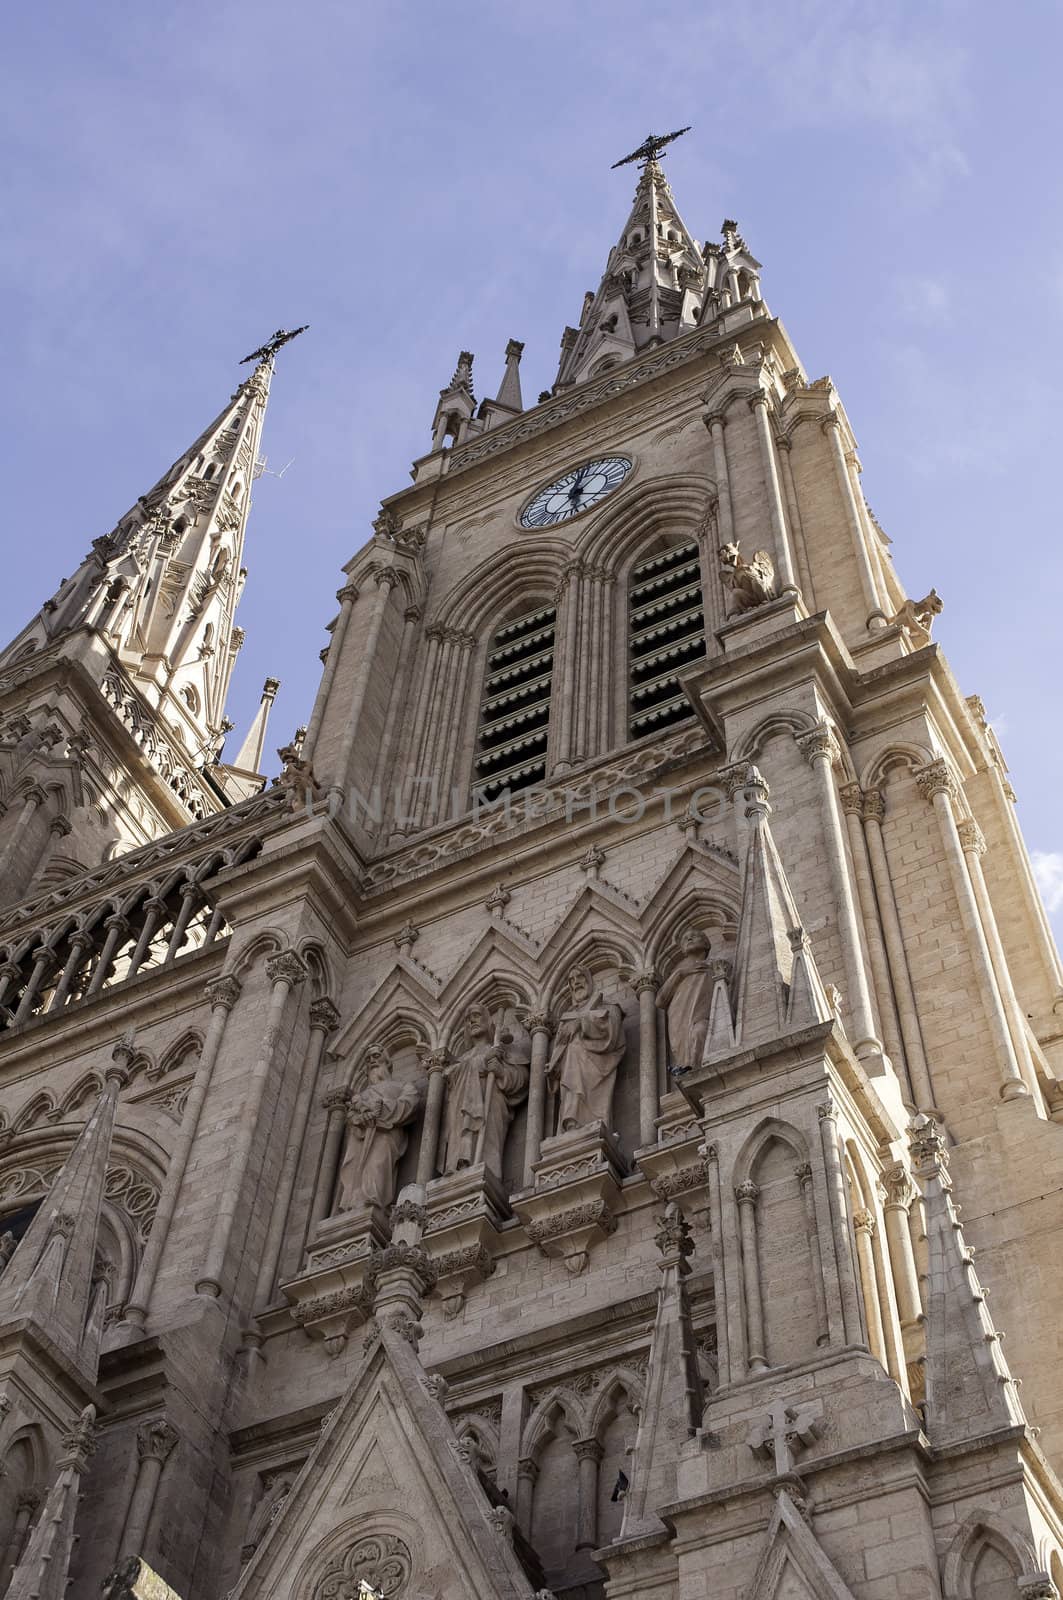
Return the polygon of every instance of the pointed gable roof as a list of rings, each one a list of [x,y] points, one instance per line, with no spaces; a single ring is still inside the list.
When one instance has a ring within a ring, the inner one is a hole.
[[[779,1489],[775,1509],[768,1528],[762,1553],[752,1582],[747,1591],[747,1600],[853,1600],[852,1593],[785,1489]]]
[[[115,1049],[115,1060],[108,1068],[103,1090],[57,1178],[0,1277],[0,1323],[29,1320],[78,1367],[91,1384],[97,1379],[103,1305],[98,1305],[94,1271],[100,1216],[119,1091],[127,1076],[124,1063],[132,1049],[123,1041]]]
[[[231,1600],[296,1600],[328,1575],[355,1584],[362,1578],[376,1587],[387,1572],[404,1574],[410,1593],[430,1592],[446,1600],[532,1600],[534,1590],[513,1549],[511,1513],[504,1507],[491,1507],[437,1396],[442,1381],[427,1376],[412,1345],[392,1325],[379,1327],[348,1390],[328,1420],[319,1441],[231,1595]]]

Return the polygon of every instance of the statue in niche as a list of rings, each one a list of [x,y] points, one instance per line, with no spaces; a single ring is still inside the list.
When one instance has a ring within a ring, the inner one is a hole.
[[[626,1045],[621,1007],[614,1002],[607,1003],[600,989],[596,990],[589,970],[577,965],[569,975],[569,1008],[561,1014],[552,1054],[547,1066],[548,1082],[560,1087],[559,1129],[562,1133],[598,1120],[609,1126],[616,1076]]]
[[[734,617],[776,599],[774,563],[767,551],[755,551],[752,562],[747,562],[740,553],[738,542],[732,542],[720,546],[718,553],[721,580],[727,592],[726,607],[728,618]]]
[[[395,1198],[397,1166],[408,1145],[408,1127],[417,1114],[421,1099],[421,1084],[415,1079],[396,1080],[388,1053],[381,1045],[372,1045],[365,1051],[366,1082],[351,1098],[347,1110],[348,1135],[339,1177],[338,1209],[342,1211],[363,1203],[388,1208]]]
[[[471,1003],[464,1016],[464,1050],[447,1069],[447,1093],[441,1170],[448,1174],[479,1163],[500,1178],[505,1139],[517,1105],[527,1092],[531,1051],[531,1037],[513,1009],[508,1007],[494,1020],[485,1006]]]
[[[688,928],[680,940],[681,956],[656,995],[656,1006],[666,1012],[669,1042],[674,1066],[688,1068],[700,1063],[709,1019],[714,983],[709,961],[710,941],[701,929]]]

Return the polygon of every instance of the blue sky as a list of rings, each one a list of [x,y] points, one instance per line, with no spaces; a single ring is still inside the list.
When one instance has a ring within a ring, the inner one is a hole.
[[[1060,654],[1057,372],[1063,328],[1063,226],[1059,195],[1061,8],[1054,4],[922,3],[582,0],[443,5],[285,0],[98,0],[91,6],[40,0],[7,15],[0,101],[5,225],[0,250],[6,380],[2,390],[7,536],[0,636],[10,636],[220,406],[239,375],[237,360],[280,323],[311,322],[311,332],[280,357],[265,438],[272,469],[257,485],[240,622],[248,630],[230,709],[242,731],[268,672],[284,680],[273,724],[278,745],[309,712],[341,563],[363,542],[381,497],[405,485],[410,460],[425,450],[435,398],[462,346],[475,350],[480,393],[496,387],[507,337],[523,338],[526,397],[552,382],[561,331],[596,280],[630,201],[634,173],[609,168],[650,130],[694,124],[669,157],[670,179],[688,227],[706,237],[733,215],[764,266],[763,287],[813,375],[833,375],[860,440],[867,497],[892,539],[900,576],[916,597],[935,584],[946,603],[937,631],[965,691],[981,693],[997,726],[1048,893],[1063,914],[1063,752],[1057,706]]]

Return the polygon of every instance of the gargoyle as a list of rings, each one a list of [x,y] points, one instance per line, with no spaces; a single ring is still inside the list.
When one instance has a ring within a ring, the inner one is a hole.
[[[720,546],[718,553],[721,579],[727,592],[727,616],[734,617],[776,599],[774,564],[769,554],[763,550],[755,552],[751,563],[741,556],[737,541]]]

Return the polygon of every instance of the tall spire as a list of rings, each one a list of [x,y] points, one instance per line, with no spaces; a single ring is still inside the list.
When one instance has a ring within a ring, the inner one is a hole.
[[[246,736],[233,760],[217,766],[213,775],[233,804],[258,792],[263,788],[265,781],[262,771],[270,712],[280,686],[279,679],[267,678],[264,683],[259,705]]]
[[[257,364],[212,422],[107,534],[94,540],[90,553],[22,633],[0,655],[0,666],[82,631],[103,640],[112,661],[112,684],[102,686],[113,702],[132,687],[177,735],[193,767],[213,761],[226,731],[223,711],[230,678],[243,635],[235,623],[235,611],[245,577],[242,554],[253,480],[261,473],[260,442],[273,369],[277,335],[256,353]]]
[[[750,255],[733,222],[724,222],[724,245],[699,245],[682,220],[659,158],[665,146],[687,129],[661,137],[651,136],[636,150],[616,165],[640,161],[641,171],[630,214],[610,255],[598,291],[587,294],[578,328],[566,328],[555,389],[565,388],[686,333],[739,302],[759,303],[759,263]]]

